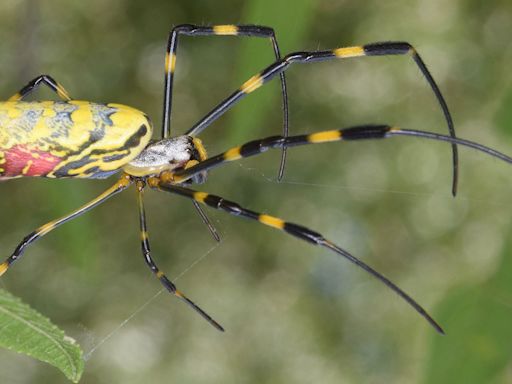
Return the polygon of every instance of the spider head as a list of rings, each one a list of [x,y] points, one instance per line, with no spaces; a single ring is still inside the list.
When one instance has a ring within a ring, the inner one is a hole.
[[[123,167],[123,171],[128,174],[135,177],[141,177],[158,176],[164,171],[171,171],[188,167],[206,159],[207,155],[206,151],[200,139],[185,135],[152,142],[134,159]],[[206,179],[206,172],[201,172],[184,183],[203,183]]]

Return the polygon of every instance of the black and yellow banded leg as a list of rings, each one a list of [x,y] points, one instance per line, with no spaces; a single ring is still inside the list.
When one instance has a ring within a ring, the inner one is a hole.
[[[265,38],[270,39],[276,60],[280,60],[281,56],[275,33],[272,28],[258,25],[227,25],[201,26],[185,24],[174,27],[169,36],[166,55],[165,68],[164,105],[163,115],[162,138],[170,137],[171,110],[172,104],[172,93],[174,73],[176,65],[176,59],[178,39],[179,35],[192,36],[241,36]],[[285,74],[281,72],[280,77],[282,94],[283,112],[283,136],[288,136],[288,103]],[[286,149],[283,148],[278,176],[279,181],[282,178],[286,159]],[[208,121],[208,126],[216,119],[214,118]],[[206,128],[206,125],[201,128]]]
[[[10,266],[22,256],[26,249],[26,247],[59,226],[69,221],[78,217],[102,203],[111,197],[126,189],[132,182],[130,176],[125,175],[112,186],[94,199],[67,215],[47,223],[37,229],[25,237],[15,250],[0,266],[0,276],[4,274]]]
[[[165,63],[165,74],[164,97],[162,128],[162,138],[170,137],[171,123],[172,97],[174,74],[176,66],[178,39],[179,35],[192,36],[241,36],[267,38],[271,41],[274,53],[277,60],[281,58],[280,52],[274,30],[268,27],[253,25],[229,25],[201,26],[186,24],[175,26],[169,36],[167,47]],[[280,76],[283,102],[283,136],[288,136],[288,103],[285,76],[283,72]],[[220,238],[215,228],[211,223],[206,214],[199,205],[194,204],[197,211],[203,221],[216,241],[220,241]],[[280,165],[278,173],[278,179],[282,179],[286,158],[286,148],[282,148],[282,152]]]
[[[221,210],[235,216],[238,216],[250,219],[275,229],[282,230],[288,234],[312,244],[323,247],[341,256],[378,279],[403,299],[418,312],[421,316],[425,318],[435,330],[442,334],[445,334],[439,324],[413,299],[406,293],[387,278],[362,261],[324,237],[318,233],[300,225],[288,222],[276,217],[249,210],[242,207],[236,203],[217,196],[162,182],[160,179],[152,177],[148,181],[148,185],[152,188],[183,196],[216,209]]]
[[[455,138],[455,132],[452,118],[444,98],[438,86],[417,51],[408,42],[379,42],[361,46],[345,47],[323,51],[297,52],[286,55],[283,59],[277,61],[259,73],[249,79],[237,90],[220,103],[191,128],[186,134],[191,135],[197,135],[206,127],[248,94],[256,90],[274,77],[283,73],[294,63],[306,63],[366,56],[406,55],[411,56],[432,89],[439,104],[444,114],[450,136]],[[452,147],[453,155],[453,173],[452,194],[456,194],[458,178],[458,155],[457,148],[454,143]]]
[[[198,313],[215,328],[220,331],[224,331],[223,327],[197,305],[176,288],[175,284],[169,280],[166,276],[158,267],[152,258],[151,253],[147,228],[145,212],[143,201],[143,196],[145,184],[143,181],[137,181],[137,191],[141,237],[141,248],[145,263],[168,291],[184,302]]]
[[[62,99],[66,101],[70,101],[72,99],[62,85],[55,80],[49,75],[40,75],[33,79],[17,93],[9,98],[8,101],[18,101],[23,99],[35,90],[42,85],[46,85],[53,91]]]
[[[248,142],[240,146],[234,147],[220,154],[211,157],[191,167],[170,172],[164,172],[161,176],[162,180],[173,183],[181,183],[202,172],[207,171],[223,164],[263,153],[270,149],[279,149],[283,147],[290,147],[331,142],[390,138],[397,136],[410,136],[438,141],[442,141],[475,149],[511,164],[512,158],[502,153],[475,142],[455,137],[424,131],[403,129],[386,125],[363,125],[343,129],[317,132],[309,134],[284,137],[280,136],[273,136]]]
[[[165,64],[165,84],[162,138],[170,137],[170,131],[172,100],[172,93],[174,74],[176,65],[178,38],[180,35],[191,36],[246,36],[251,37],[270,38],[275,56],[278,61],[281,57],[280,52],[274,30],[269,27],[254,25],[229,25],[201,26],[186,24],[175,26],[171,32],[168,40]],[[284,119],[283,136],[287,136],[288,118],[288,108],[285,75],[280,73],[283,101]]]

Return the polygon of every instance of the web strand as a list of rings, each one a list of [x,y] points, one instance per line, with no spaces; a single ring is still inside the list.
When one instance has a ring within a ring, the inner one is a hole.
[[[86,353],[84,355],[84,360],[87,361],[92,357],[93,353],[114,336],[134,318],[146,308],[150,304],[159,297],[163,293],[167,291],[163,288],[162,288],[156,292],[156,293],[137,308],[126,318],[116,327],[105,336]],[[217,248],[218,248],[224,239],[221,239],[221,241],[217,243],[199,257],[190,263],[188,267],[187,267],[172,280],[177,281],[213,252]]]

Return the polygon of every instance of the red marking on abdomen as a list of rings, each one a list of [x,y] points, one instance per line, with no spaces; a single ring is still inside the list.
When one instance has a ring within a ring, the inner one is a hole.
[[[5,163],[0,165],[4,170],[0,175],[0,177],[34,176],[44,176],[54,169],[62,160],[61,158],[39,150],[34,149],[30,149],[23,145],[16,145],[4,152]]]

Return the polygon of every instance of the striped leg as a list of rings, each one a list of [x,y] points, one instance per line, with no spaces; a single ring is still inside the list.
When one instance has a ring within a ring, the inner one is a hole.
[[[94,199],[67,215],[47,223],[37,229],[25,237],[12,254],[0,266],[0,276],[4,274],[10,266],[22,256],[26,249],[26,247],[59,226],[75,218],[80,216],[90,210],[99,205],[111,197],[126,189],[132,182],[129,176],[123,176],[118,182]]]
[[[249,142],[237,147],[232,148],[220,154],[211,157],[189,168],[177,170],[173,172],[162,172],[161,179],[166,182],[179,183],[188,180],[195,175],[229,162],[263,153],[270,149],[323,143],[327,142],[390,138],[396,136],[411,136],[446,142],[472,148],[509,163],[512,163],[512,158],[489,147],[467,140],[430,132],[402,129],[385,125],[364,125],[344,129],[318,132],[310,134],[284,137],[280,136],[273,136]]]
[[[432,89],[445,117],[450,136],[455,138],[455,132],[450,112],[439,88],[422,59],[413,46],[406,42],[379,42],[361,46],[345,47],[327,51],[295,52],[287,55],[281,60],[277,61],[245,82],[242,86],[219,104],[190,129],[186,134],[197,135],[245,96],[254,91],[270,80],[284,72],[294,63],[305,63],[330,60],[338,58],[342,59],[355,57],[368,56],[409,55],[415,62]],[[453,173],[452,194],[456,196],[458,179],[458,154],[456,145],[452,142]]]
[[[178,38],[179,35],[193,36],[244,36],[252,37],[269,38],[271,41],[276,60],[280,60],[281,56],[274,30],[268,27],[256,25],[218,25],[207,27],[186,24],[175,27],[171,32],[168,41],[165,65],[165,79],[162,138],[170,137],[171,110],[173,81],[176,62],[176,57]],[[286,82],[284,72],[279,74],[281,82],[283,105],[283,136],[288,136],[288,103],[286,87]],[[278,176],[279,181],[282,178],[286,159],[286,148],[283,148],[280,166]],[[208,124],[214,121],[217,117],[213,116],[209,121]]]
[[[437,322],[412,298],[387,278],[368,265],[324,237],[320,234],[300,225],[292,223],[286,222],[279,218],[245,209],[236,203],[217,196],[166,183],[157,178],[150,178],[148,181],[149,186],[158,190],[169,192],[183,196],[216,209],[224,211],[232,215],[244,217],[276,229],[282,230],[291,235],[312,244],[326,248],[351,262],[378,279],[403,299],[411,306],[435,328],[437,332],[444,334],[443,330]]]
[[[185,24],[174,27],[171,32],[168,40],[165,64],[165,75],[164,98],[162,129],[162,138],[170,137],[171,123],[172,93],[173,87],[174,74],[176,63],[178,39],[179,35],[192,36],[243,36],[269,38],[271,41],[275,56],[278,61],[281,57],[274,30],[268,27],[253,25],[220,25],[207,27]],[[288,136],[288,105],[285,76],[284,73],[280,74],[283,103],[283,136]],[[194,204],[195,208],[203,221],[207,225],[210,232],[216,241],[221,241],[218,233],[209,220],[206,214],[199,205]],[[279,181],[282,177],[286,160],[286,148],[283,148],[278,176]]]
[[[62,99],[70,102],[71,98],[61,84],[60,84],[48,75],[40,75],[31,81],[17,93],[9,98],[8,101],[18,101],[23,99],[43,84],[49,87],[53,91]]]
[[[197,305],[176,288],[176,287],[157,266],[153,260],[151,254],[144,207],[143,200],[143,195],[145,184],[143,181],[137,181],[137,190],[139,215],[141,234],[141,247],[144,259],[147,265],[167,290],[188,305],[198,313],[207,321],[219,331],[225,331],[220,324],[219,324]]]

